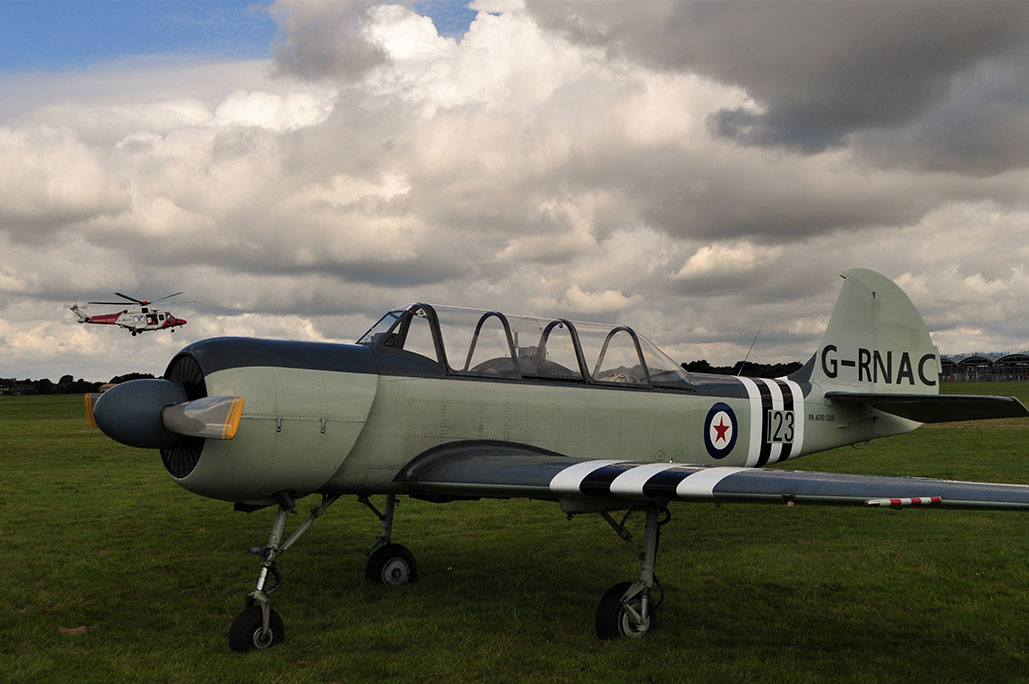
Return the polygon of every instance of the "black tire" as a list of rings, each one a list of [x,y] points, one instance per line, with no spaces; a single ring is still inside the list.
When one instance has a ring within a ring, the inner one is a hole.
[[[656,612],[652,607],[648,614],[649,624],[642,625],[634,619],[622,604],[621,598],[633,583],[621,582],[611,587],[604,595],[598,605],[596,616],[596,632],[598,637],[602,639],[612,639],[621,637],[632,638],[641,638],[656,628]],[[629,602],[636,611],[640,610],[640,598],[634,598]]]
[[[253,650],[263,650],[282,642],[284,638],[284,625],[279,615],[271,608],[269,619],[269,627],[270,635],[262,639],[263,623],[262,612],[259,605],[254,605],[245,609],[233,620],[229,633],[229,641],[231,649],[238,652],[247,652]]]
[[[366,578],[370,581],[393,587],[400,586],[413,582],[417,580],[417,563],[412,553],[405,547],[399,544],[389,543],[375,550],[367,560],[365,572]]]

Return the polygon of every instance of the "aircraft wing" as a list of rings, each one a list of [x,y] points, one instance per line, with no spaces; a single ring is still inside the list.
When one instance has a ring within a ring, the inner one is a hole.
[[[525,445],[482,442],[459,442],[433,449],[413,460],[394,479],[401,492],[432,499],[523,497],[560,500],[568,512],[596,510],[596,504],[610,504],[611,508],[649,501],[689,501],[878,506],[932,505],[942,507],[994,509],[1029,509],[1029,485],[981,483],[921,478],[878,476],[730,467],[705,467],[672,463],[577,459]]]
[[[1004,418],[1024,417],[1029,416],[1029,411],[1016,397],[976,395],[942,395],[870,393],[860,393],[837,391],[825,392],[825,398],[844,403],[863,404],[903,418],[925,423]]]

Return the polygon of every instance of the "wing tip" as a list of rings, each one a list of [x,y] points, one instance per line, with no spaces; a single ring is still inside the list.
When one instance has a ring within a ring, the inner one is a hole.
[[[942,497],[938,496],[931,496],[927,497],[902,497],[878,498],[866,500],[865,505],[873,507],[881,507],[900,508],[909,506],[928,505],[935,505],[943,503]]]

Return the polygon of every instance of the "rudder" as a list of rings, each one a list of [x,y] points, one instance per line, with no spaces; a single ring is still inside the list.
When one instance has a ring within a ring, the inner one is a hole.
[[[940,363],[938,349],[933,345],[924,321],[906,294],[894,283],[883,275],[867,269],[851,269],[841,274],[845,281],[824,336],[814,357],[804,371],[810,371],[810,381],[854,392],[921,394],[937,394],[939,390]]]

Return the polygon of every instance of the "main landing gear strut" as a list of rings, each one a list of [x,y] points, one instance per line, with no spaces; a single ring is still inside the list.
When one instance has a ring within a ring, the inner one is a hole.
[[[635,582],[621,582],[614,585],[604,594],[598,606],[596,616],[596,633],[602,640],[620,637],[641,638],[656,628],[656,613],[665,593],[654,571],[661,525],[668,523],[671,517],[667,508],[661,508],[656,503],[645,506],[646,518],[643,548],[638,547],[633,541],[625,525],[634,508],[630,508],[620,522],[616,522],[607,511],[601,511],[601,515],[637,556],[641,563],[640,579]],[[665,517],[659,520],[659,514],[663,512]]]
[[[338,499],[340,495],[323,495],[321,504],[310,511],[310,516],[282,543],[288,516],[296,507],[289,492],[281,492],[275,496],[279,507],[266,546],[250,548],[250,552],[261,558],[261,568],[255,590],[247,595],[244,609],[233,621],[229,631],[230,648],[240,652],[268,648],[282,642],[284,637],[283,621],[275,610],[271,608],[270,595],[283,585],[277,561],[327,508]],[[369,508],[383,523],[382,532],[365,552],[368,557],[365,574],[368,579],[389,586],[398,586],[417,580],[417,565],[413,554],[403,546],[392,542],[392,526],[396,503],[396,495],[387,495],[384,513],[380,513],[366,497],[359,497],[359,501]]]
[[[359,501],[371,510],[382,522],[382,532],[364,552],[368,558],[364,574],[368,580],[392,587],[400,586],[417,580],[417,563],[412,553],[405,547],[399,544],[392,543],[392,526],[396,503],[396,496],[391,494],[386,496],[385,513],[381,513],[366,497],[360,497]]]

